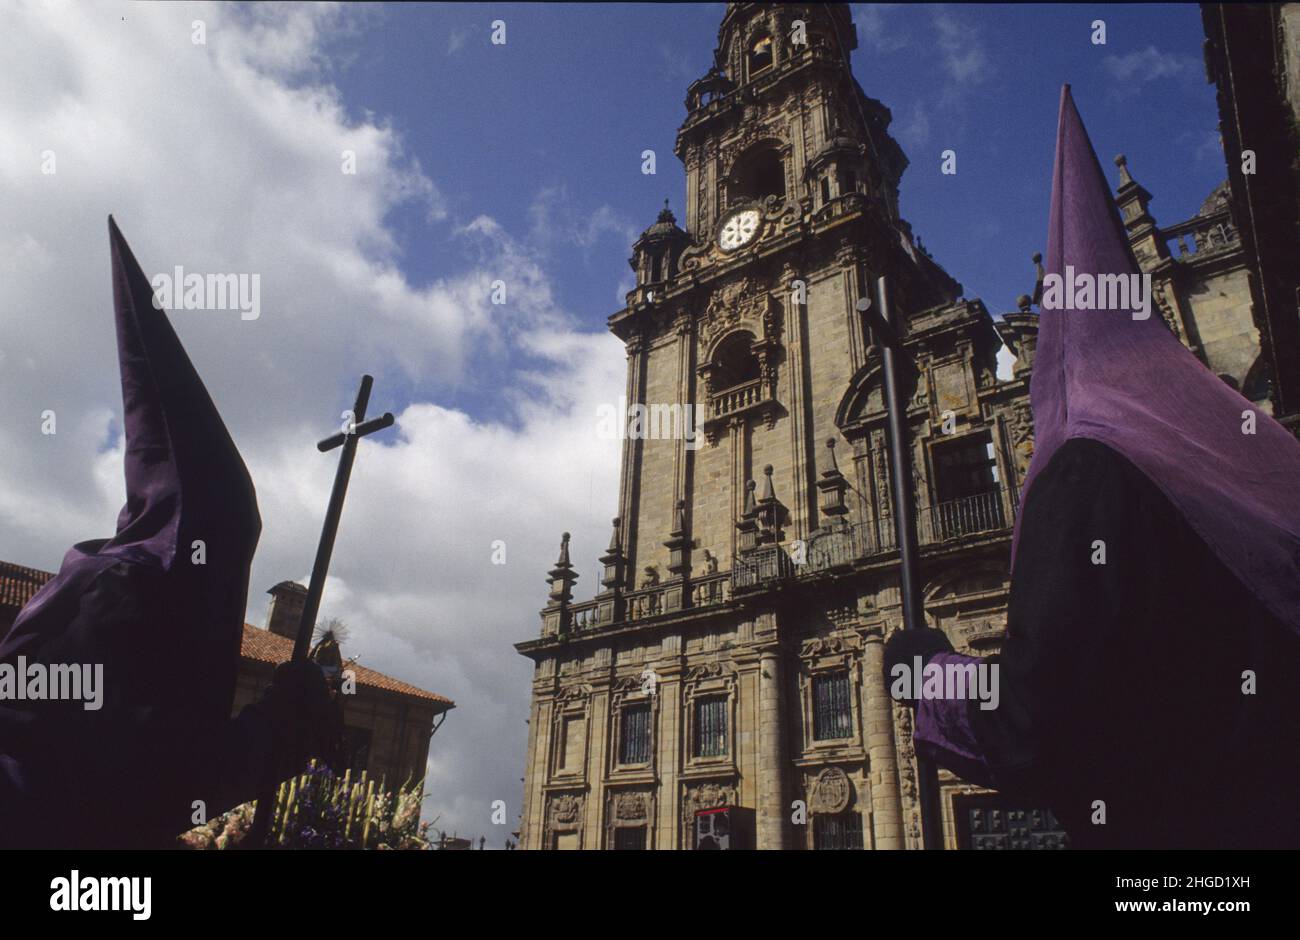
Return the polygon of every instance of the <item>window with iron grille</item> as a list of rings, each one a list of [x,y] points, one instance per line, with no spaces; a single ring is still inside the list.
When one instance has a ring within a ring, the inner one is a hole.
[[[646,828],[642,826],[614,828],[614,850],[646,850]]]
[[[847,671],[814,676],[813,688],[814,739],[818,741],[852,737],[851,724],[850,683]]]
[[[932,521],[933,534],[941,539],[958,538],[966,535],[1005,527],[1005,521],[995,449],[989,434],[984,432],[935,444],[933,451],[935,474],[934,484],[936,504]]]
[[[648,704],[627,706],[622,710],[620,726],[620,746],[619,759],[621,764],[641,764],[648,763],[650,758],[650,708]]]
[[[727,701],[726,697],[712,697],[695,701],[695,757],[712,757],[725,756],[728,752]]]
[[[818,850],[863,850],[862,814],[855,812],[846,812],[835,815],[818,814],[813,817],[813,849]]]
[[[943,502],[996,491],[1000,483],[994,446],[988,432],[982,432],[935,444],[932,452],[936,474],[936,501]]]

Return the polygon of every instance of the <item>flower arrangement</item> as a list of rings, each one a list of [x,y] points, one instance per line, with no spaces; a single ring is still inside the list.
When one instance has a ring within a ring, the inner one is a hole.
[[[430,849],[429,832],[432,822],[420,823],[420,810],[424,798],[423,781],[409,783],[390,793],[383,779],[376,782],[363,771],[355,776],[350,769],[340,777],[315,760],[304,773],[281,784],[277,793],[275,808],[265,847],[291,849],[374,849],[421,850]],[[252,827],[256,804],[251,802],[236,807],[179,837],[182,846],[200,850],[238,848]]]

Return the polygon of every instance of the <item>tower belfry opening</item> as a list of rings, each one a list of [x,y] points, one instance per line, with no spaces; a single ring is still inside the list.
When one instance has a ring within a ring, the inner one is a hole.
[[[748,199],[760,200],[768,196],[784,197],[786,195],[784,167],[780,152],[775,147],[762,147],[748,154],[741,160],[733,174],[734,180],[733,192],[736,202]]]

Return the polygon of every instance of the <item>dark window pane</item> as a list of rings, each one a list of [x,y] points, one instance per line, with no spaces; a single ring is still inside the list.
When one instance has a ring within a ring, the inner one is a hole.
[[[722,756],[728,754],[727,713],[727,700],[722,698],[699,699],[695,704],[696,737],[695,744],[695,756],[702,757]]]
[[[650,710],[648,705],[628,706],[622,711],[620,737],[620,763],[627,764],[648,763],[650,755]]]
[[[646,850],[646,828],[638,826],[639,827],[619,827],[614,830],[614,850]]]
[[[999,484],[996,461],[990,436],[985,432],[965,436],[960,439],[936,444],[933,452],[936,471],[936,499],[941,502],[987,493],[996,490]]]
[[[860,812],[847,812],[836,815],[816,815],[813,820],[814,850],[863,850],[862,822]]]
[[[368,766],[369,752],[373,733],[368,729],[363,729],[347,726],[344,730],[343,748],[344,752],[344,767],[356,771],[366,770]]]
[[[827,740],[850,737],[852,733],[851,728],[850,684],[847,673],[839,672],[815,677],[813,682],[814,740]]]

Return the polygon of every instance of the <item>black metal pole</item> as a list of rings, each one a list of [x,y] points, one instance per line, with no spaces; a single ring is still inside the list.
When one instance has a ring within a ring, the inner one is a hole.
[[[915,510],[912,492],[911,453],[909,437],[906,430],[906,401],[900,393],[899,362],[906,355],[901,346],[901,325],[891,314],[887,281],[882,275],[876,282],[878,313],[886,329],[877,331],[882,350],[883,390],[887,414],[892,498],[896,535],[900,560],[900,584],[904,629],[926,629],[920,590]],[[930,762],[918,753],[916,757],[924,849],[942,849],[941,810],[936,770]]]
[[[316,447],[323,453],[341,444],[343,448],[339,461],[293,649],[291,661],[301,661],[307,658],[340,520],[347,489],[359,439],[368,434],[392,425],[395,419],[390,412],[368,422],[364,420],[373,381],[372,375],[363,375],[347,430],[320,441]],[[264,785],[258,796],[254,820],[246,842],[254,848],[263,846],[269,830],[275,797],[276,784],[273,780]]]

